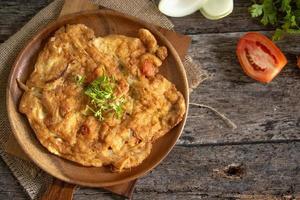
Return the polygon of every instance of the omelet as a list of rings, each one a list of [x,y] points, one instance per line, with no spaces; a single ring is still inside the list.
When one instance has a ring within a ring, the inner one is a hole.
[[[153,34],[147,29],[138,29],[138,38],[121,35],[110,35],[103,37],[95,37],[93,30],[81,24],[62,26],[49,40],[39,54],[33,71],[23,88],[25,89],[19,105],[20,112],[25,114],[40,143],[53,154],[86,166],[110,166],[114,171],[119,172],[136,166],[143,162],[150,153],[154,142],[167,133],[182,120],[186,110],[185,100],[183,96],[170,81],[158,73],[161,65],[168,55],[167,48],[163,46],[159,46]]]

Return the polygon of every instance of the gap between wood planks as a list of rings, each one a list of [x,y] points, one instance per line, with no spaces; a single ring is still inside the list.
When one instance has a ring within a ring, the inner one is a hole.
[[[230,146],[245,145],[254,144],[252,145],[261,144],[278,144],[291,143],[300,142],[300,139],[288,139],[282,140],[278,139],[280,140],[273,140],[267,141],[269,140],[262,141],[264,140],[258,141],[252,141],[234,142],[230,142],[214,143],[196,144],[186,144],[182,143],[180,144],[176,144],[176,146],[189,147],[195,147],[212,146]]]
[[[183,32],[179,30],[176,30],[176,26],[175,28],[175,31],[182,34],[190,36],[199,35],[208,35],[225,34],[229,34],[242,33],[240,34],[251,32],[255,32],[272,33],[276,31],[274,30],[267,29],[262,27],[261,29],[257,29],[241,31],[235,31],[233,32],[229,30],[229,31],[212,32],[199,32],[201,31],[197,32],[187,32],[189,31]]]

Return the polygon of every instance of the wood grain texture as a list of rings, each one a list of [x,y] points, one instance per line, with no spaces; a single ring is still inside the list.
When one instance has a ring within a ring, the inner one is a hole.
[[[250,19],[249,14],[247,10],[249,6],[251,1],[247,0],[236,0],[234,10],[232,14],[225,18],[213,22],[204,18],[199,11],[187,17],[177,18],[170,18],[175,25],[175,31],[186,34],[216,33],[237,32],[243,31],[266,30],[272,30],[272,28],[268,27],[267,28],[262,26],[255,20]],[[47,5],[52,0],[29,0],[25,1],[21,0],[0,0],[0,10],[1,14],[0,23],[0,42],[5,41],[8,37],[14,33],[20,28],[38,11]],[[156,0],[157,3],[160,0]]]
[[[190,108],[190,115],[199,115],[200,118],[188,119],[184,132],[177,145],[165,161],[154,171],[138,182],[137,190],[134,194],[134,199],[230,199],[235,200],[248,197],[256,199],[270,198],[289,199],[291,192],[294,199],[300,199],[299,160],[300,144],[299,97],[300,71],[295,66],[296,56],[300,53],[298,37],[288,38],[278,43],[289,59],[289,64],[277,78],[270,85],[261,85],[251,80],[243,74],[236,60],[234,52],[238,37],[246,31],[261,31],[272,30],[258,24],[255,20],[250,19],[247,10],[250,0],[236,0],[234,12],[226,18],[214,22],[207,20],[198,13],[182,18],[171,18],[175,25],[176,31],[192,35],[193,41],[190,51],[195,61],[203,66],[213,76],[191,94],[191,100],[211,105],[231,118],[240,127],[234,131],[230,130],[223,122],[208,110],[194,107]],[[4,41],[30,19],[35,13],[48,4],[48,0],[30,0],[26,1],[16,0],[1,0],[0,5],[0,42]],[[4,163],[0,160],[0,199],[28,199]],[[90,199],[108,200],[122,199],[103,190],[82,188],[75,193],[75,199],[85,200]],[[227,179],[219,170],[233,163],[243,164],[246,170],[242,179]],[[221,176],[214,176],[213,169]]]
[[[61,181],[57,179],[53,179],[53,183],[48,187],[45,193],[41,196],[40,200],[72,200],[73,198],[73,194],[76,187],[76,185],[71,184]]]
[[[94,4],[89,1],[75,0],[65,0],[62,8],[60,13],[60,17],[66,15],[71,14],[77,12],[92,10],[94,10],[98,9],[98,6]]]
[[[234,122],[238,125],[238,129],[232,130],[221,120],[208,110],[191,106],[187,123],[184,133],[179,142],[181,144],[198,144],[244,142],[267,141],[276,140],[289,140],[300,139],[300,103],[299,99],[300,83],[300,71],[296,65],[296,58],[300,53],[300,47],[299,43],[294,41],[300,41],[300,37],[291,37],[277,43],[284,52],[288,59],[289,63],[278,76],[269,84],[261,84],[251,79],[243,73],[235,55],[236,44],[238,40],[244,33],[239,33],[207,34],[193,35],[190,53],[196,62],[200,64],[210,74],[210,78],[207,80],[191,94],[191,102],[203,103],[211,106],[222,112]],[[190,116],[200,116],[195,119]]]
[[[0,3],[0,11],[1,15],[0,20],[0,42],[4,42],[10,36],[16,32],[24,25],[40,10],[51,2],[51,0],[25,0],[27,1],[21,0],[12,1],[10,0],[1,0]]]
[[[279,198],[286,195],[296,196],[300,197],[300,172],[299,167],[300,147],[300,143],[296,142],[292,143],[261,144],[241,145],[209,146],[197,146],[189,147],[178,145],[174,149],[164,162],[154,171],[138,181],[137,187],[134,196],[134,200],[155,199],[222,199],[226,198],[235,200],[241,197],[266,197]],[[0,199],[25,199],[22,191],[8,171],[4,163],[0,161]],[[120,199],[116,196],[99,189],[82,188],[74,193],[74,200],[97,199],[101,200]],[[240,164],[243,171],[239,176],[235,175],[234,170],[226,176],[221,173],[224,168],[233,163]]]

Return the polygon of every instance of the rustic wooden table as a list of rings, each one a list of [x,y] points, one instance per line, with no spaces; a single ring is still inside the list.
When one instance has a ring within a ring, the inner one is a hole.
[[[250,18],[247,10],[250,0],[237,0],[235,4],[234,12],[230,16],[218,21],[210,21],[205,19],[198,13],[182,18],[172,18],[178,32],[190,35],[192,39],[192,44],[189,51],[195,61],[208,71],[211,77],[194,90],[191,96],[191,101],[210,105],[226,114],[238,125],[238,129],[232,130],[210,110],[190,106],[189,116],[197,115],[197,118],[189,117],[182,136],[176,146],[166,159],[152,172],[139,180],[134,195],[134,199],[236,199],[243,198],[256,199],[271,198],[300,199],[300,70],[295,66],[296,56],[300,54],[300,37],[288,37],[278,43],[290,62],[280,75],[271,83],[267,85],[260,84],[245,76],[238,63],[235,54],[236,43],[241,35],[248,31],[261,31],[270,36],[270,29],[262,26]],[[0,0],[0,43],[4,42],[10,36],[20,29],[31,17],[48,4],[51,0]],[[28,198],[3,161],[0,158],[0,199],[24,199]],[[100,189],[80,188],[75,194],[75,199],[120,199]]]

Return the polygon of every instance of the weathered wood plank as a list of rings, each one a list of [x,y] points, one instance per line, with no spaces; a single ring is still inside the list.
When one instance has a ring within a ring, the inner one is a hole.
[[[149,175],[138,182],[137,192],[143,192],[148,191],[160,193],[169,192],[167,193],[186,192],[196,192],[210,195],[239,194],[262,194],[279,195],[290,192],[295,193],[300,192],[299,160],[300,154],[300,143],[283,143],[281,144],[268,144],[221,146],[197,146],[191,147],[177,146],[163,163]],[[230,174],[239,174],[236,172],[228,173],[230,177],[225,177],[220,175],[216,170],[221,170],[232,163],[241,164],[242,171],[240,177],[236,176],[230,176]]]
[[[299,168],[300,146],[300,142],[290,142],[288,143],[264,144],[241,145],[209,146],[196,145],[192,147],[180,146],[176,146],[167,158],[152,172],[145,177],[139,180],[137,186],[134,196],[135,199],[182,199],[185,195],[188,199],[215,198],[229,198],[238,199],[238,196],[265,195],[280,197],[284,195],[300,195],[300,172]],[[7,199],[24,199],[21,195],[20,188],[12,176],[7,173],[7,168],[1,160],[0,165],[0,194]],[[83,188],[76,191],[75,195],[75,199],[112,199],[111,195],[103,190]],[[223,175],[222,170],[232,163],[241,164],[240,171],[236,168],[232,168]]]
[[[251,4],[251,0],[234,0],[234,9],[232,13],[228,16],[222,19],[213,21],[209,20],[202,16],[201,12],[197,12],[191,15],[184,17],[176,18],[170,17],[171,21],[175,24],[175,30],[181,33],[188,34],[214,33],[238,32],[242,30],[243,31],[266,30],[274,30],[270,27],[265,27],[259,24],[258,20],[252,19],[248,11],[248,9]],[[159,0],[154,0],[158,4]]]
[[[300,153],[300,143],[283,143],[281,144],[267,144],[247,145],[225,146],[201,146],[189,147],[177,146],[163,163],[150,174],[139,181],[134,195],[135,199],[183,199],[218,198],[230,197],[238,199],[237,195],[267,195],[280,197],[291,193],[295,195],[300,193],[299,159]],[[241,164],[243,170],[241,178],[235,177],[225,177],[216,171],[221,170],[233,163]],[[108,196],[101,191],[90,189],[83,189],[76,192],[75,198],[82,199],[86,194],[97,199]]]
[[[147,200],[151,199],[160,200],[201,200],[256,200],[298,200],[300,197],[300,195],[282,195],[284,196],[276,195],[210,195],[194,192],[185,192],[167,193],[147,192],[143,192],[141,193],[137,193],[135,194],[133,199],[136,200]],[[122,199],[124,198],[113,195],[107,194],[100,194],[94,191],[97,191],[92,189],[91,193],[87,192],[83,194],[78,194],[76,195],[74,200],[84,200],[88,199],[99,200],[124,200]]]
[[[196,12],[196,13],[186,17],[178,18],[169,18],[174,22],[176,31],[186,34],[214,33],[233,32],[256,30],[271,30],[272,28],[264,27],[259,24],[256,20],[252,20],[248,12],[248,8],[251,4],[249,0],[238,0],[240,1],[235,1],[235,5],[233,13],[227,17],[220,20],[214,21],[208,20],[203,17],[200,12]],[[52,0],[27,0],[29,1],[16,0],[12,1],[8,0],[2,0],[0,3],[0,11],[1,15],[0,22],[0,42],[4,42],[7,38],[18,30],[38,11],[47,5]]]
[[[0,3],[0,43],[5,41],[8,37],[12,35],[16,32],[24,25],[40,10],[44,7],[48,5],[51,0],[29,0],[25,1],[21,0],[13,0],[15,1],[7,0],[1,0]]]
[[[194,91],[191,96],[191,102],[208,104],[224,113],[235,122],[239,127],[235,130],[231,130],[222,120],[209,110],[198,108],[191,106],[189,116],[200,116],[196,118],[188,118],[187,123],[182,137],[180,138],[179,143],[190,144],[218,143],[231,142],[241,142],[262,141],[294,139],[300,139],[300,103],[299,99],[300,83],[300,71],[296,66],[296,58],[300,53],[300,37],[289,37],[282,41],[278,42],[278,44],[288,58],[289,63],[281,73],[269,85],[261,84],[251,79],[244,74],[237,60],[235,52],[237,42],[239,38],[243,33],[227,33],[223,34],[209,34],[193,35],[190,53],[196,62],[202,65],[203,68],[208,71],[211,77],[207,80]]]

